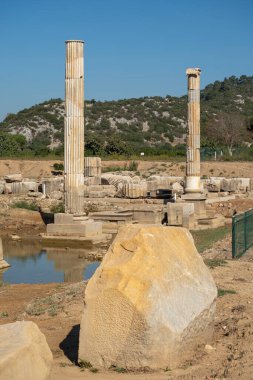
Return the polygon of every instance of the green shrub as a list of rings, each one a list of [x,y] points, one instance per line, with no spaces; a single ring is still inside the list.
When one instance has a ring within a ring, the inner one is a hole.
[[[37,206],[35,202],[20,201],[16,201],[18,202],[13,203],[11,207],[14,208],[18,208],[30,210],[35,211],[39,211],[39,207]]]
[[[92,368],[92,364],[91,363],[87,361],[81,360],[78,364],[80,368],[84,368],[88,369]]]
[[[63,171],[64,169],[64,165],[61,163],[54,163],[53,166],[54,170],[59,171]]]
[[[226,289],[218,288],[218,297],[221,297],[227,294],[236,294],[236,291],[231,289]]]
[[[60,203],[56,205],[53,205],[50,210],[51,212],[55,214],[56,213],[63,213],[65,212],[65,208],[63,202]]]

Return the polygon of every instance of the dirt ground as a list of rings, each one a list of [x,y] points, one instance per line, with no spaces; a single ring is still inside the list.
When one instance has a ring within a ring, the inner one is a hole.
[[[213,341],[210,348],[201,347],[192,354],[192,359],[176,370],[165,369],[152,373],[135,373],[131,372],[119,373],[112,371],[92,373],[90,370],[81,368],[76,365],[80,321],[83,308],[83,293],[86,285],[84,282],[75,284],[15,285],[6,285],[0,286],[0,325],[18,320],[33,320],[45,335],[54,357],[51,380],[108,379],[136,380],[203,379],[253,379],[253,251],[249,252],[239,260],[231,260],[231,238],[229,234],[202,253],[203,257],[209,264],[213,263],[211,271],[220,294],[217,300],[217,309]],[[39,238],[41,232],[45,231],[45,226],[36,212],[25,210],[11,209],[8,204],[14,201],[3,195],[0,199],[0,235],[20,234],[22,238],[27,234]],[[0,176],[5,174],[21,172],[25,178],[38,178],[51,175],[52,166],[55,161],[20,161],[0,160]],[[202,174],[246,177],[251,176],[253,163],[205,162],[202,166]],[[184,163],[155,162],[141,161],[138,168],[142,175],[159,174],[184,175]],[[229,207],[241,212],[253,207],[253,199],[245,198],[215,204],[216,211],[220,212],[224,209]],[[102,166],[124,166],[124,162],[105,161]]]
[[[33,320],[45,335],[54,357],[54,362],[52,371],[51,380],[92,379],[112,380],[117,379],[127,380],[132,379],[140,380],[197,379],[253,379],[253,345],[252,340],[253,330],[253,254],[249,251],[242,259],[235,261],[231,260],[231,237],[229,235],[220,241],[216,242],[214,246],[203,252],[203,257],[214,263],[214,268],[210,269],[221,295],[217,300],[217,310],[215,324],[214,337],[210,348],[201,347],[192,354],[192,359],[176,370],[165,369],[154,373],[135,373],[131,372],[119,373],[112,371],[93,373],[89,370],[80,368],[75,364],[77,357],[79,326],[83,308],[83,293],[86,285],[84,282],[75,284],[15,285],[5,285],[0,288],[0,324],[22,320]],[[226,262],[218,262],[221,257]]]
[[[53,164],[62,161],[52,160],[0,160],[0,177],[9,174],[23,173],[22,174],[24,178],[36,178],[40,179],[43,177],[52,177]],[[208,176],[242,177],[252,177],[253,162],[229,162],[209,161],[201,162],[201,175]],[[142,175],[147,176],[154,174],[181,176],[185,175],[185,162],[153,161],[138,161],[138,170]],[[102,161],[102,168],[115,167],[123,167],[129,164],[129,161]]]

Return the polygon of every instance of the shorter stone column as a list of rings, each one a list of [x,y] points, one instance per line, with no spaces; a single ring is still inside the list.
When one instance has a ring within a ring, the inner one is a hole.
[[[84,162],[84,184],[87,185],[100,185],[101,183],[101,158],[99,157],[85,157]]]
[[[187,122],[188,126],[187,149],[186,181],[186,186],[185,193],[201,193],[200,182],[200,76],[201,70],[198,68],[189,68],[185,71],[188,78],[188,118]]]

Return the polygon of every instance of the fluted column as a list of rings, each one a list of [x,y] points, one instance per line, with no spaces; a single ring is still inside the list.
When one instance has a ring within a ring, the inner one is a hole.
[[[84,171],[84,41],[66,41],[66,59],[65,82],[65,111],[64,134],[64,170],[65,206],[65,213],[78,214],[83,213],[83,197]]]
[[[186,177],[186,186],[185,193],[201,193],[200,184],[200,76],[201,70],[198,68],[189,68],[185,71],[188,78],[188,119],[187,154]]]

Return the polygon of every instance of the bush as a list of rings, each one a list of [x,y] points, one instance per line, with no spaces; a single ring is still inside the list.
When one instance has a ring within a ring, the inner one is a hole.
[[[60,203],[56,205],[53,205],[50,210],[51,212],[55,214],[56,213],[64,213],[65,211],[65,207],[63,203],[63,202]]]
[[[63,171],[64,169],[64,165],[61,163],[54,163],[53,166],[54,170],[57,171]]]
[[[14,203],[13,203],[11,207],[14,208],[18,208],[30,210],[35,211],[39,211],[39,207],[37,206],[35,202],[18,201]]]

